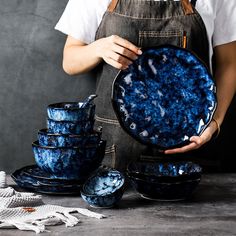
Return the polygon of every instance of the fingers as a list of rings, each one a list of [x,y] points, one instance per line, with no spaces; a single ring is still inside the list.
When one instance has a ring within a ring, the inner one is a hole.
[[[113,36],[110,36],[111,41],[115,44],[120,45],[120,46],[129,50],[137,55],[141,55],[142,53],[142,51],[136,46],[127,40],[120,37],[116,35],[111,35]]]
[[[199,146],[200,145],[194,142],[191,142],[191,143],[183,147],[179,148],[172,149],[166,150],[163,152],[166,154],[170,154],[183,153],[187,152],[191,150],[197,149]]]
[[[127,68],[131,63],[132,65],[132,61],[129,59],[113,51],[109,51],[107,54],[107,58],[109,58],[117,62],[122,65],[122,68]]]
[[[104,61],[108,64],[120,70],[127,69],[128,67],[129,66],[125,66],[120,63],[116,61],[111,58],[104,58]]]
[[[98,40],[96,46],[97,44],[97,53],[98,57],[102,57],[105,62],[118,69],[126,69],[132,62],[138,58],[138,55],[142,54],[141,50],[133,44],[127,40],[115,35],[112,35],[112,36]]]
[[[112,50],[120,55],[122,55],[132,60],[136,60],[138,58],[137,54],[133,52],[128,49],[116,44],[114,44]]]

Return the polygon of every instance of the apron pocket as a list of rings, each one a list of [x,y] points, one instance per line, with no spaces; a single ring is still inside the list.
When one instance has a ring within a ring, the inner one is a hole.
[[[182,30],[172,30],[170,31],[139,31],[139,40],[138,42],[139,46],[145,48],[158,46],[164,44],[168,44],[176,46],[183,47],[184,44],[186,39],[186,32]]]

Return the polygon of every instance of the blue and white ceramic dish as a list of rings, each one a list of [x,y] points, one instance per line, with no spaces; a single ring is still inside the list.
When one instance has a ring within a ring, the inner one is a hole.
[[[116,170],[107,168],[104,169],[100,168],[99,170],[94,173],[96,174],[94,174],[88,178],[84,184],[81,190],[81,195],[84,200],[92,207],[101,208],[108,208],[112,207],[118,203],[122,197],[123,196],[125,179],[122,173]]]
[[[173,182],[177,182],[186,180],[197,179],[201,177],[202,172],[202,168],[197,164],[190,161],[183,161],[161,162],[145,162],[141,161],[139,162],[132,162],[128,165],[127,170],[128,175],[139,178],[142,178],[148,181],[153,182],[166,182],[170,183]]]
[[[42,129],[38,131],[38,137],[39,145],[44,146],[63,147],[72,147],[74,146],[81,147],[89,145],[95,145],[99,143],[101,139],[101,136],[102,132],[100,131],[94,131],[90,133],[80,135],[66,134],[58,134],[51,133],[46,129]]]
[[[49,119],[56,121],[68,121],[77,122],[81,121],[92,120],[94,119],[95,111],[95,105],[91,103],[87,106],[85,108],[81,108],[81,107],[83,103],[69,102],[64,102],[62,103],[57,103],[48,105],[47,110],[47,112]]]
[[[91,133],[93,130],[94,124],[94,120],[88,120],[79,122],[65,121],[56,121],[49,119],[47,119],[47,127],[50,133],[67,134],[78,134],[78,135],[87,133]]]
[[[30,166],[27,166],[22,168],[15,171],[11,176],[17,185],[22,188],[30,191],[48,194],[65,195],[75,194],[79,195],[80,194],[80,190],[83,182],[77,181],[66,180],[50,178],[52,177],[47,173],[41,170],[38,166],[34,165]]]
[[[135,163],[131,163],[128,167],[127,174],[131,181],[131,183],[138,193],[140,193],[142,197],[150,199],[163,200],[169,200],[173,201],[182,200],[190,198],[198,185],[200,183],[202,170],[200,166],[191,162],[170,162],[162,163],[140,162]]]
[[[41,169],[50,174],[51,174],[52,178],[67,179],[85,179],[92,172],[99,167],[103,159],[105,153],[106,141],[102,141],[97,145],[82,147],[56,147],[40,146],[37,141],[32,144],[33,151],[36,163]]]
[[[138,141],[146,145],[152,145],[161,149],[165,149],[182,146],[188,143],[191,136],[195,135],[199,135],[203,132],[210,122],[217,105],[216,96],[216,87],[213,79],[206,66],[193,54],[185,49],[167,45],[144,50],[142,55],[127,69],[119,72],[113,83],[112,102],[117,117],[121,125],[128,134]]]

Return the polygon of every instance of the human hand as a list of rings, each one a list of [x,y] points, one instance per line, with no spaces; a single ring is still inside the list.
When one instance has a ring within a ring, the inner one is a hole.
[[[164,154],[171,154],[184,153],[189,151],[194,150],[199,148],[210,140],[215,132],[219,129],[218,124],[215,120],[212,120],[209,125],[200,136],[193,136],[190,138],[190,142],[189,144],[179,148],[169,149],[164,151]]]
[[[124,69],[128,68],[129,65],[132,64],[133,60],[136,60],[138,56],[142,54],[142,51],[136,46],[127,40],[120,37],[116,35],[113,35],[108,37],[100,39],[96,41],[97,46],[97,50],[96,52],[98,57],[102,58],[105,62],[118,69]]]

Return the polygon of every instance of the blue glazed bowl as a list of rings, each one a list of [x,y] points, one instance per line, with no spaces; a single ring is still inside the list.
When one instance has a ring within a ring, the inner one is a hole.
[[[102,141],[97,145],[82,147],[56,147],[40,146],[38,141],[32,143],[32,147],[36,163],[41,169],[50,174],[51,174],[52,178],[67,179],[67,180],[71,179],[81,180],[85,179],[95,170],[99,167],[103,159],[106,145],[106,141]]]
[[[47,110],[48,118],[53,120],[56,121],[71,121],[76,122],[81,121],[92,120],[94,119],[95,111],[95,105],[91,103],[87,107],[83,108],[79,107],[84,103],[69,102],[66,102],[62,103],[57,103],[48,105]]]
[[[198,185],[201,179],[201,174],[202,170],[200,166],[194,163],[190,162],[168,162],[164,163],[152,162],[133,162],[128,165],[127,174],[131,181],[131,183],[138,193],[140,193],[142,197],[150,199],[165,200],[182,200],[190,198]]]
[[[124,175],[120,172],[116,170],[108,168],[103,169],[101,168],[94,174],[88,178],[84,184],[81,190],[81,195],[84,200],[92,207],[99,208],[110,208],[117,204],[121,199],[123,195],[124,191],[124,186],[125,180]]]
[[[81,135],[65,134],[57,134],[51,133],[46,129],[42,129],[38,131],[38,137],[39,145],[42,146],[62,147],[71,147],[76,146],[81,147],[89,145],[95,145],[99,143],[101,139],[101,136],[102,132],[100,131],[94,131],[91,133]]]
[[[56,121],[49,119],[47,119],[47,127],[50,133],[67,134],[76,134],[80,135],[81,134],[90,133],[93,131],[94,121],[95,120],[90,120],[78,122],[66,121]]]

